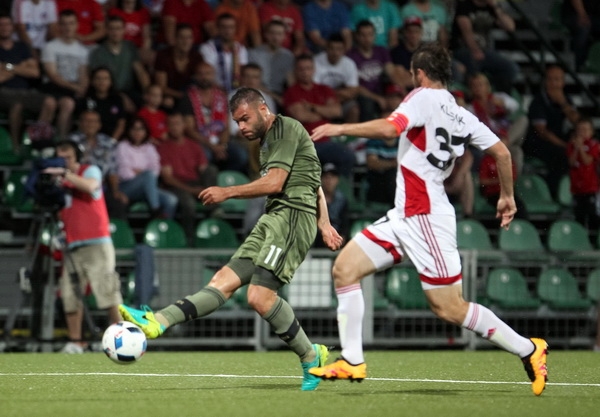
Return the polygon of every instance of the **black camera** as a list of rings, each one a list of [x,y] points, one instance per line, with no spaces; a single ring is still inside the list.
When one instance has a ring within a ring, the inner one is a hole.
[[[42,172],[47,168],[55,167],[64,168],[66,167],[64,158],[56,157],[52,158],[46,158],[38,159],[34,161],[32,170],[28,176],[25,188],[27,195],[33,197],[34,201],[40,209],[50,211],[57,211],[61,209],[65,206],[65,192],[58,182],[56,176]]]

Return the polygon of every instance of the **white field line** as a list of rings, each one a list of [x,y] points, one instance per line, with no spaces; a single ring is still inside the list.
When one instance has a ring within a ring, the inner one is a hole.
[[[30,373],[0,373],[0,377],[22,377],[55,376],[114,376],[137,377],[178,377],[201,378],[227,378],[252,379],[256,378],[261,379],[293,379],[302,378],[299,376],[281,376],[259,375],[240,375],[218,374],[167,374],[145,373],[97,372],[80,373],[62,372],[54,372],[42,373],[32,372]],[[529,382],[517,381],[487,381],[465,380],[422,379],[390,378],[386,378],[368,377],[367,381],[401,382],[408,383],[413,382],[436,383],[473,384],[496,384],[519,385],[529,385]],[[547,385],[560,386],[600,387],[600,383],[572,383],[548,382]]]

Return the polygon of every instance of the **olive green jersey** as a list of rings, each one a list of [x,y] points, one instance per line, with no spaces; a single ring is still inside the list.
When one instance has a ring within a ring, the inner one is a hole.
[[[311,213],[316,214],[317,196],[317,190],[320,185],[321,166],[314,146],[307,131],[297,120],[285,116],[277,115],[271,127],[261,141],[260,155],[261,175],[265,175],[270,168],[281,168],[289,173],[281,193],[267,197],[266,208],[267,213],[282,205]]]

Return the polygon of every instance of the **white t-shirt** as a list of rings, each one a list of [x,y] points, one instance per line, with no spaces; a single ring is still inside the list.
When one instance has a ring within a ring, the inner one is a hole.
[[[57,38],[47,43],[42,50],[41,57],[41,63],[55,63],[57,72],[65,80],[71,82],[78,82],[80,74],[79,70],[81,66],[87,66],[89,51],[83,44],[77,41],[66,43],[59,38]]]
[[[315,56],[314,60],[315,66],[315,73],[313,79],[315,83],[329,86],[333,89],[337,89],[343,87],[357,87],[359,84],[358,70],[354,61],[348,57],[344,56],[335,64],[331,64],[327,58],[326,52],[321,52]]]
[[[32,42],[33,48],[42,49],[46,43],[47,30],[49,24],[57,22],[57,10],[55,0],[42,0],[37,4],[30,0],[13,0],[11,15],[15,24],[24,24],[28,35]]]
[[[228,94],[231,90],[231,86],[228,86],[228,79],[230,85],[233,76],[232,72],[233,70],[232,53],[228,51],[222,52],[222,60],[220,59],[218,50],[214,40],[210,40],[200,45],[199,51],[205,61],[215,68],[217,75],[217,81],[218,85],[226,89]],[[245,46],[237,42],[236,41],[235,46],[240,67],[248,63],[248,52]]]
[[[474,115],[458,105],[452,95],[444,89],[417,88],[410,93],[387,120],[395,124],[403,118],[407,118],[407,125],[400,135],[398,147],[398,168],[396,186],[395,206],[401,217],[408,217],[419,214],[440,214],[455,215],[454,209],[449,201],[444,189],[444,180],[451,174],[455,159],[464,154],[466,145],[470,144],[482,150],[487,149],[499,141],[498,137]]]

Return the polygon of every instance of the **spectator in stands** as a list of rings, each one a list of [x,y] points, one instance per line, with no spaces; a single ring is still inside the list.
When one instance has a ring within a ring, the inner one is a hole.
[[[325,50],[327,45],[327,41],[332,34],[339,33],[342,37],[346,51],[350,49],[352,45],[351,21],[349,12],[344,4],[336,0],[311,0],[305,4],[302,10],[304,24],[310,50],[315,53]]]
[[[423,32],[421,19],[416,17],[409,17],[404,20],[402,28],[402,36],[398,45],[390,50],[390,56],[395,68],[397,83],[407,91],[413,89],[413,82],[410,70],[410,64],[414,51],[421,45],[422,41]]]
[[[387,141],[380,139],[368,139],[366,146],[366,151],[367,157],[366,161],[367,171],[366,179],[368,188],[366,197],[369,202],[388,204],[390,208],[394,205],[397,172],[398,168],[397,163],[397,155],[398,139],[391,141]]]
[[[71,10],[64,10],[59,13],[59,36],[46,44],[41,53],[41,60],[47,81],[42,87],[42,91],[53,96],[57,102],[58,112],[56,123],[59,138],[64,139],[71,129],[72,119],[72,114],[75,108],[75,99],[83,97],[88,87],[88,50],[77,38],[78,21],[75,12]]]
[[[151,143],[148,129],[143,119],[135,117],[129,121],[124,140],[120,141],[116,148],[116,159],[119,178],[119,190],[126,195],[130,204],[140,201],[147,202],[152,218],[173,218],[177,205],[177,198],[174,194],[159,188],[158,183],[158,178],[160,171],[160,158],[155,146]]]
[[[544,162],[547,170],[546,180],[553,195],[557,196],[558,186],[561,178],[568,173],[568,162],[565,150],[567,146],[568,136],[564,126],[569,121],[573,126],[580,117],[578,112],[565,92],[565,77],[564,70],[556,65],[549,65],[546,69],[542,88],[534,97],[529,107],[528,113],[529,121],[529,131],[523,146],[525,156],[534,157]]]
[[[258,7],[259,19],[263,29],[266,33],[270,21],[279,21],[283,23],[285,27],[285,36],[281,46],[292,51],[295,57],[306,52],[306,41],[304,31],[304,24],[301,13],[297,5],[290,0],[267,0]]]
[[[124,40],[125,28],[125,23],[120,16],[113,15],[108,17],[107,22],[107,39],[90,53],[89,66],[91,70],[101,67],[109,69],[114,79],[114,87],[121,95],[123,99],[125,108],[128,113],[134,113],[137,108],[141,103],[141,93],[150,83],[150,77],[139,57],[138,51],[135,45],[129,41]]]
[[[364,20],[370,21],[375,29],[375,45],[382,47],[392,48],[398,45],[398,34],[401,23],[399,11],[397,5],[387,0],[363,0],[351,7],[351,15],[352,27],[356,32],[358,23]]]
[[[396,72],[387,48],[374,45],[375,29],[373,23],[367,20],[361,20],[356,26],[354,46],[347,56],[353,60],[357,68],[359,79],[359,89],[357,100],[359,105],[360,121],[370,120],[381,117],[382,113],[393,110],[393,108],[388,108],[388,103],[385,96],[386,83],[401,82],[396,77]]]
[[[80,144],[83,149],[83,155],[81,162],[98,166],[102,173],[104,193],[108,211],[110,216],[116,218],[126,219],[127,215],[127,208],[129,201],[126,195],[119,190],[119,180],[117,168],[115,148],[116,148],[116,141],[109,136],[100,132],[101,128],[101,119],[99,114],[93,110],[86,109],[79,115],[79,126],[78,130],[69,136],[69,140]]]
[[[16,32],[20,40],[28,46],[32,51],[34,58],[39,59],[40,52],[48,40],[55,38],[58,34],[58,28],[57,21],[58,17],[56,3],[54,0],[14,0],[12,3],[12,10],[11,14],[16,28]]]
[[[485,153],[479,164],[479,178],[480,190],[475,190],[475,192],[480,192],[482,195],[492,207],[496,207],[500,193],[500,181],[498,173],[498,169],[494,158]],[[516,193],[514,197],[517,210],[514,218],[528,219],[528,214],[525,205]],[[519,174],[516,168],[516,164],[514,160],[512,160],[513,184],[517,179]],[[499,138],[508,146],[509,139],[506,135]]]
[[[444,6],[438,2],[430,0],[411,0],[400,9],[400,16],[403,22],[406,18],[417,17],[422,20],[423,33],[422,40],[426,42],[438,41],[447,46],[449,42],[449,34],[447,29],[449,22],[448,12]]]
[[[205,0],[170,0],[165,2],[161,12],[162,22],[162,36],[159,36],[159,42],[172,46],[176,46],[177,27],[182,24],[188,25],[192,31],[193,45],[200,45],[205,41],[204,32],[211,38],[216,36],[215,19],[214,13]]]
[[[151,28],[151,18],[149,10],[143,5],[141,0],[117,0],[115,6],[109,9],[108,16],[118,16],[122,18],[124,22],[124,40],[131,42],[137,49],[143,63],[149,66],[153,64],[154,52],[152,49],[153,43]]]
[[[81,297],[81,288],[86,288],[90,283],[98,309],[107,310],[109,323],[113,323],[122,320],[117,308],[122,301],[119,276],[115,269],[115,251],[111,239],[108,216],[102,190],[102,175],[98,167],[81,160],[81,152],[77,144],[70,141],[64,141],[56,145],[56,155],[65,159],[66,167],[47,168],[46,173],[54,176],[69,196],[71,203],[65,206],[59,213],[66,236],[68,262],[64,262],[64,267],[59,282],[67,326],[69,341],[60,352],[74,354],[83,353],[86,345],[82,337],[83,308]],[[78,279],[73,279],[75,272]]]
[[[477,72],[485,72],[490,74],[494,89],[510,93],[514,82],[519,72],[518,65],[490,47],[490,33],[495,26],[512,33],[515,29],[515,23],[511,16],[506,13],[495,0],[465,0],[457,4],[452,33],[452,48],[454,52],[454,58],[466,66],[467,74],[473,74]]]
[[[567,26],[571,34],[571,49],[575,55],[575,61],[576,69],[580,70],[586,62],[590,45],[594,41],[600,40],[600,3],[596,0],[564,0],[562,3],[561,14],[563,23]]]
[[[473,213],[474,199],[474,188],[471,170],[474,160],[472,152],[466,147],[464,154],[455,160],[453,169],[450,175],[444,182],[444,189],[451,201],[457,199],[461,206],[463,218],[467,218],[472,217]]]
[[[151,17],[156,18],[160,17],[162,12],[163,7],[166,0],[142,0],[144,7],[148,9],[151,15]]]
[[[333,89],[323,84],[318,84],[313,81],[315,70],[313,59],[310,55],[302,55],[296,58],[294,70],[295,83],[286,90],[283,97],[284,113],[300,121],[309,133],[313,129],[332,120],[342,118],[342,108]],[[319,158],[322,164],[329,162],[334,163],[343,176],[350,178],[354,162],[354,155],[347,147],[328,138],[324,138],[314,144]]]
[[[167,115],[161,108],[161,104],[163,100],[163,96],[162,89],[157,84],[152,84],[145,90],[144,99],[144,104],[138,111],[137,116],[144,120],[148,128],[151,140],[156,145],[163,141],[167,140]]]
[[[217,17],[222,14],[231,14],[236,19],[236,27],[235,40],[241,44],[248,47],[256,47],[262,44],[262,40],[260,23],[256,5],[249,0],[223,0],[215,10],[215,14]]]
[[[198,194],[204,189],[216,184],[217,171],[215,167],[210,165],[202,148],[198,143],[189,139],[185,135],[185,125],[183,116],[179,113],[173,113],[168,116],[167,126],[169,139],[158,147],[161,163],[161,178],[166,188],[177,196],[181,213],[182,224],[186,234],[189,245],[193,246],[195,231],[195,217]]]
[[[342,104],[343,113],[342,117],[345,122],[352,123],[358,122],[360,117],[358,104],[356,100],[359,90],[359,84],[357,67],[353,60],[346,56],[344,42],[343,38],[338,34],[332,34],[327,41],[326,50],[318,54],[314,57],[315,69],[314,80],[316,84],[322,84],[331,87],[335,92],[339,102]]]
[[[349,228],[348,201],[342,192],[338,188],[340,178],[340,174],[336,166],[332,163],[327,163],[322,166],[321,184],[327,205],[330,223],[345,240],[348,236]],[[313,246],[321,248],[326,247],[322,242],[322,238],[317,238]]]
[[[105,37],[106,33],[105,28],[105,17],[104,12],[100,4],[94,0],[56,0],[58,14],[66,10],[70,10],[74,11],[77,17],[78,25],[76,35],[76,39],[86,45],[91,45],[96,43]]]
[[[227,96],[223,90],[216,85],[216,73],[214,68],[209,64],[205,62],[199,64],[194,75],[192,84],[186,89],[186,94],[179,103],[178,110],[183,114],[185,125],[185,132],[186,136],[202,145],[209,162],[225,170],[235,170],[246,173],[248,158],[246,151],[237,143],[230,141],[228,107]]]
[[[286,86],[288,78],[294,67],[294,56],[292,52],[283,46],[283,42],[285,35],[285,27],[284,23],[278,20],[273,20],[265,26],[265,43],[255,48],[249,49],[249,62],[258,64],[262,69],[262,82],[265,87],[261,88],[264,95],[266,89],[267,94],[275,99],[278,106],[268,108],[276,109],[282,105],[282,96]]]
[[[122,97],[114,87],[112,72],[107,67],[101,66],[93,70],[90,77],[90,85],[85,96],[77,101],[76,110],[77,114],[84,110],[94,110],[100,115],[101,121],[101,127],[100,132],[116,140],[120,140],[125,131],[126,119],[126,115]]]
[[[217,77],[217,84],[224,89],[227,94],[239,86],[239,79],[242,66],[248,63],[248,51],[244,45],[235,40],[236,26],[237,25],[235,17],[230,14],[222,14],[217,17],[217,36],[209,40],[200,46],[200,51],[205,61],[215,68]]]
[[[591,119],[585,118],[580,118],[577,122],[566,150],[570,168],[571,192],[573,196],[575,219],[589,230],[595,233],[600,225],[600,218],[597,213],[596,209],[597,205],[598,191],[600,190],[600,182],[598,176],[598,169],[600,161],[600,144],[594,137],[594,129]]]
[[[197,66],[203,59],[199,52],[194,48],[193,29],[187,24],[181,24],[177,26],[174,45],[157,52],[156,60],[154,70],[155,83],[161,87],[164,95],[163,106],[167,108],[173,108],[178,100],[183,97],[185,88],[191,82],[191,78]]]
[[[503,92],[492,92],[488,78],[483,73],[476,73],[469,78],[469,87],[471,99],[470,109],[479,119],[483,123],[487,126],[500,138],[508,138],[505,143],[511,152],[512,160],[516,167],[516,172],[521,174],[523,166],[523,154],[522,145],[527,132],[528,120],[526,114],[520,112],[520,107],[519,102],[509,95]]]
[[[35,114],[40,123],[48,125],[53,121],[56,103],[53,98],[46,96],[34,88],[32,83],[40,77],[40,71],[38,61],[31,55],[31,51],[25,43],[14,39],[14,26],[11,17],[6,14],[0,14],[0,109],[8,114],[9,131],[13,145],[13,150],[17,152],[20,150],[20,141],[23,131],[23,111],[29,111]]]

